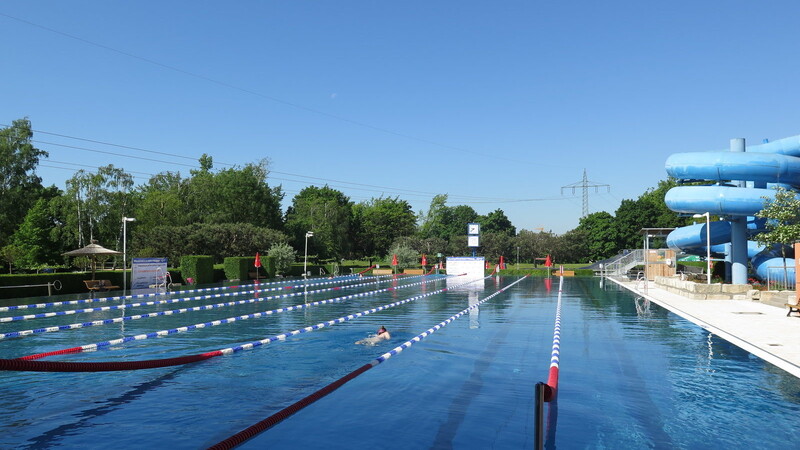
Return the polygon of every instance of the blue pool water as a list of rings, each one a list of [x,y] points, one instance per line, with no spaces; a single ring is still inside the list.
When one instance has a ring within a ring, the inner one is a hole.
[[[570,278],[563,281],[560,389],[557,405],[548,411],[550,448],[786,448],[796,444],[795,429],[800,410],[800,383],[798,379],[661,308],[595,278]],[[0,373],[0,448],[203,448],[222,440],[306,396],[518,279],[502,276],[455,289],[357,319],[254,349],[179,367],[113,373]],[[542,278],[527,278],[481,306],[477,312],[466,315],[245,444],[243,448],[445,448],[531,448],[533,444],[533,386],[547,379],[557,296],[557,279],[549,292]],[[308,326],[445,287],[445,280],[340,302],[82,353],[45,358],[52,361],[122,361],[180,356],[221,349]],[[303,303],[303,296],[110,325],[0,340],[0,357],[11,358]],[[0,333],[236,300],[251,295],[148,307],[0,324]],[[310,301],[416,282],[419,278],[352,287],[307,296]],[[392,340],[372,347],[353,344],[382,325],[392,332]],[[76,309],[75,304],[47,311]]]

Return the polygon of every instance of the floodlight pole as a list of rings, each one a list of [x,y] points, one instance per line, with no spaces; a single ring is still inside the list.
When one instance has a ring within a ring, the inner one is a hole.
[[[126,242],[127,234],[127,223],[132,222],[136,220],[135,218],[126,217],[122,217],[123,231],[123,295],[125,294],[127,287],[127,262],[126,264],[127,256]]]
[[[304,266],[304,271],[303,275],[304,279],[307,279],[307,262],[308,250],[307,252],[308,244],[308,238],[313,236],[314,235],[312,231],[308,231],[305,235],[305,245]]]

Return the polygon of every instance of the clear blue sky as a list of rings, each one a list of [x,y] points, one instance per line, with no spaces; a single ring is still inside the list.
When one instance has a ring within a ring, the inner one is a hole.
[[[590,190],[589,211],[615,211],[622,199],[636,197],[665,177],[664,162],[671,152],[725,150],[731,138],[742,137],[753,143],[800,134],[798,1],[602,1],[404,1],[290,1],[195,2],[5,1],[0,8],[0,40],[3,44],[0,78],[0,124],[28,116],[35,130],[184,156],[164,156],[35,132],[38,147],[49,151],[51,160],[38,170],[45,183],[61,186],[79,167],[113,164],[136,175],[138,184],[161,170],[187,172],[203,152],[212,155],[217,169],[269,157],[273,174],[269,184],[283,184],[288,200],[306,185],[327,182],[357,202],[382,195],[399,196],[424,211],[435,193],[449,193],[451,205],[468,204],[483,214],[501,207],[518,228],[567,231],[578,225],[582,204],[579,190],[562,192],[561,187],[580,181],[585,168],[591,182],[611,185],[611,192]],[[64,147],[56,144],[127,154],[135,159]]]

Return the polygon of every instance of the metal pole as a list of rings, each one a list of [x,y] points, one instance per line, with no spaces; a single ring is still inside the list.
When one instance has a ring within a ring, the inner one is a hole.
[[[304,270],[303,275],[304,279],[307,278],[307,250],[308,234],[306,233],[305,237],[305,241],[304,260]]]
[[[712,275],[711,270],[712,268],[710,236],[710,212],[706,212],[707,230],[707,261],[707,284],[710,285],[711,283],[711,277]]]
[[[126,261],[127,257],[126,252],[127,223],[132,222],[136,220],[135,218],[124,217],[122,218],[123,226],[123,295],[126,291],[127,287],[127,266]]]
[[[309,237],[313,237],[313,233],[312,231],[308,231],[305,236],[305,245],[304,266],[304,270],[303,275],[304,279],[307,279],[307,247],[308,239]]]
[[[126,239],[127,217],[123,217],[122,222],[123,220],[123,280],[123,295],[125,294],[127,287],[127,278],[126,274],[127,268],[126,261],[127,257],[126,253]]]
[[[543,450],[544,426],[544,422],[543,418],[544,414],[544,399],[545,383],[539,382],[535,386],[535,397],[534,401],[535,405],[535,413],[534,448],[537,450]]]
[[[645,285],[647,284],[648,278],[648,270],[649,248],[649,236],[646,232],[645,235],[645,251],[644,260],[645,268],[644,272],[645,278]]]

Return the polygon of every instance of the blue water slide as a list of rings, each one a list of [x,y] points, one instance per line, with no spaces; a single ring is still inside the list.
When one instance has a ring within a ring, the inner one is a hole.
[[[713,152],[675,153],[668,158],[665,165],[667,173],[672,177],[685,180],[703,180],[719,183],[711,186],[680,186],[672,189],[665,195],[665,203],[673,211],[688,214],[708,213],[718,216],[731,218],[748,217],[748,231],[750,235],[763,231],[764,220],[751,217],[763,209],[766,199],[774,198],[775,191],[771,187],[778,185],[788,186],[796,189],[800,184],[800,135],[771,142],[747,147],[746,152],[719,151]],[[765,279],[769,270],[771,279],[784,278],[782,270],[776,272],[775,267],[789,266],[789,282],[794,283],[794,260],[783,260],[779,250],[762,248],[753,242],[748,242],[747,254],[759,278]],[[707,244],[706,223],[675,229],[667,238],[667,244],[671,248],[693,254],[705,254]],[[720,254],[731,247],[724,245],[731,242],[731,223],[723,220],[710,222],[712,252]],[[739,186],[739,181],[748,182],[749,187]]]

